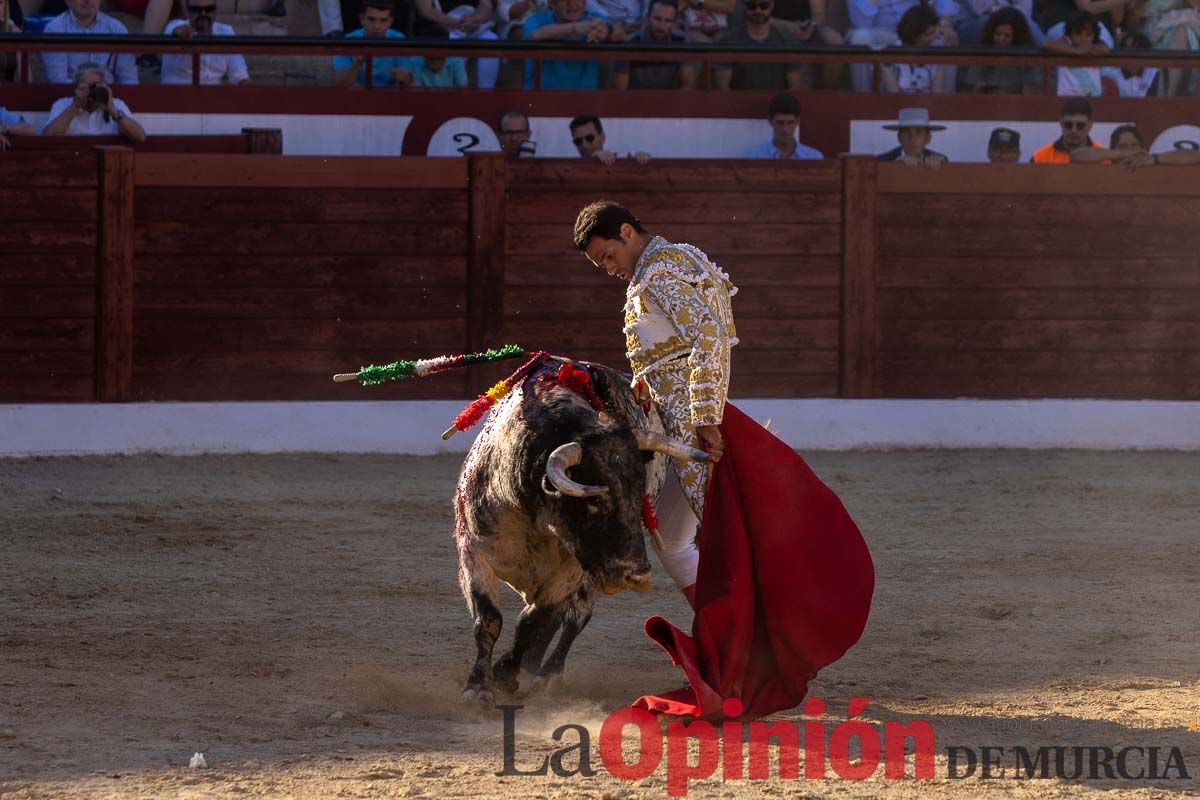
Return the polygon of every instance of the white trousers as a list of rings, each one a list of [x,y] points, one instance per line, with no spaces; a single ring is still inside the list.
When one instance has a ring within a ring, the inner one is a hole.
[[[681,590],[696,583],[699,555],[696,541],[699,523],[684,493],[673,464],[668,469],[667,476],[656,509],[660,527],[660,533],[665,545],[665,551],[657,554],[664,569]]]

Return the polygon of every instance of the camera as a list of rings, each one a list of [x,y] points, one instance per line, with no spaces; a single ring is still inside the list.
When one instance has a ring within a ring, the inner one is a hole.
[[[107,104],[110,96],[110,90],[104,85],[94,84],[89,87],[88,94],[88,99],[101,105]]]
[[[520,156],[532,156],[536,155],[536,142],[529,140],[522,140],[518,146],[518,152]]]

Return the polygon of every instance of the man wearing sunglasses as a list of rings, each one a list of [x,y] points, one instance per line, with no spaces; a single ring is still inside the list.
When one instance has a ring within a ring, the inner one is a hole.
[[[808,88],[811,82],[809,70],[806,65],[798,63],[739,63],[713,64],[713,81],[717,89],[794,91]],[[718,41],[723,44],[786,49],[799,49],[805,44],[791,29],[771,24],[775,0],[743,0],[746,13],[744,22],[721,35]]]
[[[605,135],[600,118],[594,115],[580,115],[571,120],[570,127],[573,142],[581,158],[594,158],[607,165],[613,164],[617,159],[616,153],[605,149]],[[643,152],[629,154],[640,164],[648,163],[651,158],[650,154]]]
[[[1089,100],[1081,97],[1070,97],[1063,101],[1060,113],[1060,123],[1062,134],[1058,139],[1037,150],[1032,157],[1032,162],[1038,164],[1067,164],[1071,162],[1070,155],[1071,151],[1080,148],[1101,146],[1091,140],[1089,135],[1093,124],[1093,110]]]
[[[216,21],[217,5],[216,0],[186,0],[187,20],[176,19],[168,23],[164,33],[183,39],[213,36],[232,36],[236,33],[232,26]],[[203,54],[200,58],[200,84],[215,85],[225,82],[231,85],[241,85],[249,82],[248,69],[244,58],[237,54]],[[166,84],[192,84],[192,58],[190,53],[177,51],[162,56],[161,83]]]

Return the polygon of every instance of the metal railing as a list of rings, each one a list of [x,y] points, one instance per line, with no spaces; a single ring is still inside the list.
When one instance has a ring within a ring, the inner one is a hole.
[[[258,36],[209,36],[185,40],[170,36],[132,35],[27,34],[0,33],[0,52],[23,53],[19,81],[30,83],[30,54],[48,52],[104,52],[143,54],[191,54],[193,85],[199,85],[201,54],[334,56],[349,55],[365,56],[365,87],[372,87],[372,59],[410,55],[475,58],[480,57],[518,58],[535,61],[535,86],[540,86],[541,62],[548,60],[568,60],[739,63],[870,64],[876,71],[883,64],[900,63],[964,66],[982,64],[1002,66],[1043,68],[1043,88],[1051,87],[1051,69],[1058,67],[1179,68],[1200,70],[1200,52],[1149,50],[1116,51],[1100,56],[1063,56],[1032,48],[958,47],[925,48],[901,46],[876,49],[862,46],[814,44],[792,49],[717,44],[683,43],[660,46],[622,43],[565,43],[560,42],[394,39]]]

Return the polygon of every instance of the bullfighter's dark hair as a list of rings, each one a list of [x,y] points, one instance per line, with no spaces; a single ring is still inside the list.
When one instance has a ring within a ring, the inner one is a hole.
[[[897,33],[902,43],[912,45],[924,33],[930,28],[938,25],[939,19],[938,15],[927,2],[921,2],[907,10],[901,17],[897,24]]]
[[[800,113],[800,103],[795,97],[789,94],[778,94],[771,98],[768,109],[768,120],[780,114],[798,116]]]
[[[1099,37],[1099,24],[1097,18],[1089,12],[1082,9],[1077,9],[1068,16],[1065,22],[1065,27],[1064,32],[1068,37],[1072,34],[1081,32],[1089,27],[1092,30],[1094,39]]]
[[[597,133],[603,133],[603,127],[600,118],[593,114],[575,116],[569,123],[569,129],[573,132],[578,128],[590,123],[594,125]]]
[[[1093,119],[1093,108],[1089,101],[1083,97],[1067,97],[1062,104],[1060,112],[1060,117],[1079,115],[1085,115],[1089,119]]]
[[[624,224],[629,224],[639,233],[645,232],[640,222],[628,209],[613,201],[602,200],[590,204],[581,210],[577,218],[574,229],[574,243],[579,252],[585,252],[591,240],[595,237],[603,239],[620,239],[620,227]]]
[[[1113,130],[1110,139],[1110,149],[1116,149],[1117,144],[1123,134],[1128,133],[1132,134],[1140,147],[1145,148],[1145,142],[1142,134],[1135,124],[1126,124],[1119,126]]]

